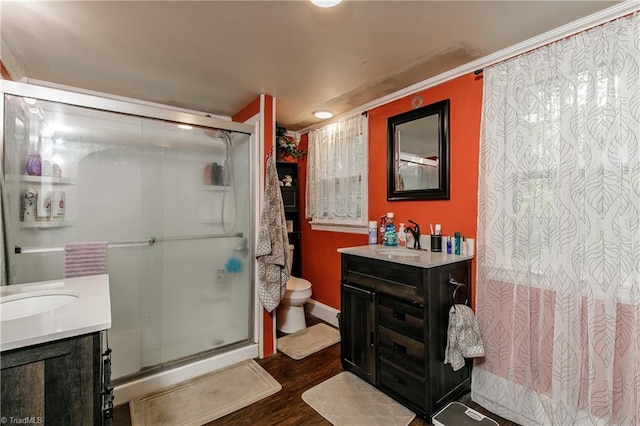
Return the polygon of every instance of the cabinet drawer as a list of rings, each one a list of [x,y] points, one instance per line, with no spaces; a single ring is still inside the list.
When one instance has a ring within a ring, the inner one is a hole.
[[[378,301],[378,320],[381,325],[422,342],[424,341],[424,322],[423,317],[425,308],[402,302],[388,297],[380,295]]]
[[[393,295],[397,297],[415,301],[422,302],[423,282],[423,277],[424,271],[417,267],[411,266],[351,255],[342,255],[342,276],[344,280],[357,285],[369,288],[374,288],[378,291]]]
[[[424,374],[425,368],[425,348],[423,343],[401,334],[380,325],[378,329],[379,331],[378,335],[379,351],[382,356],[397,363],[402,366],[419,374]]]
[[[424,409],[425,405],[425,382],[423,378],[418,377],[391,364],[381,359],[379,376],[381,385],[389,389],[400,396]]]

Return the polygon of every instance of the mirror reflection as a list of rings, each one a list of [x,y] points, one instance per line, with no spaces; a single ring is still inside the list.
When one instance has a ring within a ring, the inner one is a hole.
[[[405,200],[449,199],[449,163],[448,158],[449,146],[448,123],[449,99],[435,103],[388,118],[388,153],[387,180],[388,200]]]
[[[434,115],[396,126],[396,150],[398,169],[396,183],[396,190],[401,191],[406,190],[435,189],[439,188],[439,180],[438,167],[439,163],[438,134],[438,115]]]

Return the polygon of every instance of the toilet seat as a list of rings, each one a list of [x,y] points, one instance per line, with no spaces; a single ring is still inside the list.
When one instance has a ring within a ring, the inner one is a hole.
[[[298,305],[302,306],[311,296],[312,293],[311,288],[311,283],[307,280],[291,276],[286,285],[286,290],[281,303],[287,305]]]
[[[299,291],[306,290],[311,288],[311,283],[307,280],[301,278],[295,277],[290,277],[286,284],[286,290],[289,291]]]

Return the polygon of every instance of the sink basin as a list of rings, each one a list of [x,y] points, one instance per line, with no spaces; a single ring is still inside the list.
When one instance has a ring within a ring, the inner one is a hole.
[[[375,251],[379,254],[395,257],[418,257],[422,254],[416,250],[405,249],[399,248],[391,248],[387,249],[379,249]]]
[[[43,291],[17,294],[2,297],[0,301],[0,319],[4,321],[27,317],[39,314],[57,309],[74,302],[78,299],[79,294],[72,291],[58,290]]]

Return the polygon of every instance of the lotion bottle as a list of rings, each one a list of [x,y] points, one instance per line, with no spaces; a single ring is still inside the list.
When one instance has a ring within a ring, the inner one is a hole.
[[[406,247],[407,245],[407,237],[405,228],[404,223],[400,223],[399,229],[398,231],[397,238],[398,246],[401,247]]]

